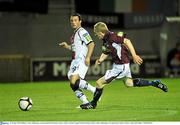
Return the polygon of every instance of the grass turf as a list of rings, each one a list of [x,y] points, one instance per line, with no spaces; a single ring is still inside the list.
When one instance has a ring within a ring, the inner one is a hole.
[[[122,81],[118,80],[113,82],[109,85],[105,87],[101,102],[99,102],[97,108],[90,110],[86,110],[76,109],[75,107],[79,105],[80,101],[76,98],[74,94],[71,90],[69,86],[68,81],[60,82],[53,82],[21,83],[6,83],[0,84],[0,121],[180,121],[180,79],[160,79],[167,85],[169,89],[168,94],[156,88],[152,87],[131,88],[127,88],[123,85]],[[18,99],[23,96],[27,96],[33,99],[33,108],[29,111],[21,111],[18,107]],[[89,92],[86,92],[86,94],[91,101],[93,95]],[[95,83],[92,80],[91,83]]]

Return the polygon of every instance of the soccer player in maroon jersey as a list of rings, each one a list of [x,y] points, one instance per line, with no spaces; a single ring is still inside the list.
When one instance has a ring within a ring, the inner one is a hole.
[[[169,91],[168,90],[167,86],[159,81],[161,80],[157,80],[149,81],[144,79],[138,78],[132,78],[130,68],[130,64],[129,51],[131,55],[135,64],[141,65],[143,62],[142,58],[138,55],[137,55],[135,50],[130,40],[126,38],[118,36],[118,35],[108,30],[108,28],[106,24],[102,22],[99,22],[94,25],[94,32],[97,37],[103,41],[102,51],[103,49],[103,51],[99,58],[99,59],[96,60],[95,65],[96,66],[102,63],[108,56],[112,56],[113,65],[111,70],[107,70],[104,76],[100,78],[96,81],[96,90],[92,101],[86,104],[82,104],[81,107],[83,109],[89,109],[96,108],[97,104],[97,102],[102,94],[103,92],[103,87],[111,82],[112,80],[119,79],[123,78],[124,84],[129,87],[135,87],[152,86],[160,89],[164,91],[165,92]]]

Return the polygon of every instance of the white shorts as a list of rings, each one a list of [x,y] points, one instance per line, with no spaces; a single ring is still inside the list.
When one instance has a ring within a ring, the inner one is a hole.
[[[77,75],[78,74],[81,79],[84,79],[88,69],[88,66],[86,66],[85,61],[85,60],[81,58],[77,58],[77,59],[72,60],[70,67],[70,68],[67,75],[68,75],[68,79],[70,79],[71,75]]]
[[[130,64],[128,63],[129,64],[116,65],[118,64],[113,64],[113,68],[111,70],[107,70],[104,77],[105,77],[106,82],[108,83],[115,79],[118,79],[126,77],[132,78],[131,72],[130,69]]]

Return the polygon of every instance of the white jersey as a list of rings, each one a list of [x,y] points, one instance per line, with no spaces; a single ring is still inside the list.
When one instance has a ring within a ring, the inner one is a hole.
[[[88,32],[83,28],[81,27],[77,29],[74,33],[71,40],[71,47],[73,48],[71,48],[73,52],[73,59],[81,58],[85,59],[86,56],[88,51],[87,45],[91,42],[92,42],[92,39]]]
[[[88,69],[88,67],[85,63],[85,58],[87,54],[88,50],[88,49],[87,45],[92,42],[92,39],[88,32],[83,28],[81,27],[76,30],[71,38],[71,43],[72,55],[72,59],[74,60],[72,60],[68,74],[68,76],[69,80],[71,76],[77,74],[79,75],[81,79],[84,79]]]

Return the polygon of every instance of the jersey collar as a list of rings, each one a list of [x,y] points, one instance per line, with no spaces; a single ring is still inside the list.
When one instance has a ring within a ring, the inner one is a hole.
[[[75,33],[81,28],[81,26],[79,27],[78,28],[74,30],[74,34]]]

